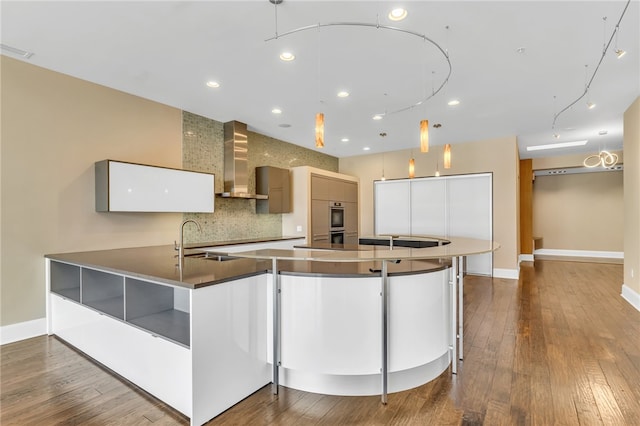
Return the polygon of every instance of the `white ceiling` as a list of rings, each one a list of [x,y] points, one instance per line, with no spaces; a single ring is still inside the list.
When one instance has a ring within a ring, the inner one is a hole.
[[[341,157],[371,153],[419,147],[419,120],[426,118],[443,126],[429,131],[432,146],[517,135],[521,158],[622,148],[622,114],[640,93],[640,1],[632,0],[621,23],[616,45],[629,53],[619,60],[614,53],[615,39],[601,65],[587,95],[559,117],[552,131],[553,115],[583,94],[587,74],[590,79],[627,1],[438,1],[320,1],[286,0],[276,8],[278,34],[303,26],[341,22],[381,23],[426,35],[448,52],[453,70],[449,81],[440,92],[420,106],[373,121],[373,114],[409,107],[430,94],[446,78],[447,66],[444,57],[430,44],[415,36],[381,28],[342,26],[316,28],[265,42],[276,34],[275,7],[268,1],[150,1],[136,2],[114,1],[28,2],[1,1],[2,44],[35,53],[27,62],[225,122],[235,119],[247,123],[252,131],[314,149],[314,113],[325,113],[325,153]],[[570,150],[526,152],[526,146],[576,140],[589,139],[587,146]],[[408,9],[408,18],[395,24],[387,19],[387,12],[400,4]],[[277,58],[283,49],[294,51],[297,59],[285,64]],[[214,90],[204,84],[212,78],[222,85]],[[335,93],[344,89],[352,95],[339,100]],[[446,105],[454,97],[462,102],[456,108]],[[585,107],[588,99],[598,105],[590,111]],[[278,116],[270,112],[276,106],[284,111]]]

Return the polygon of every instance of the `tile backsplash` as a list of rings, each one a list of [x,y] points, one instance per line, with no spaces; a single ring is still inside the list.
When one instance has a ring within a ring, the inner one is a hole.
[[[184,214],[185,219],[189,218],[198,221],[202,227],[202,232],[198,232],[195,226],[185,226],[184,238],[186,243],[205,242],[214,242],[243,239],[277,237],[282,236],[282,214],[256,214],[256,200],[215,198],[215,213]],[[184,169],[211,173],[215,174],[215,193],[224,192],[224,136],[223,123],[184,111],[183,116],[182,160]],[[338,173],[338,158],[249,131],[248,136],[248,150],[249,192],[255,193],[255,167],[268,166],[287,168],[306,165]]]

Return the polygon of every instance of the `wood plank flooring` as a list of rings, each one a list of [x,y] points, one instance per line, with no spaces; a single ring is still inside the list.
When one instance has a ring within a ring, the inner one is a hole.
[[[415,389],[389,395],[388,406],[381,405],[378,397],[340,397],[320,395],[282,388],[279,396],[271,395],[270,386],[263,388],[211,421],[209,425],[607,425],[640,425],[640,314],[619,296],[623,277],[621,265],[550,261],[537,261],[522,268],[520,281],[468,276],[465,281],[465,358],[454,376],[447,371],[430,383]],[[189,425],[187,418],[84,356],[56,338],[44,336],[1,346],[1,371],[0,425]]]

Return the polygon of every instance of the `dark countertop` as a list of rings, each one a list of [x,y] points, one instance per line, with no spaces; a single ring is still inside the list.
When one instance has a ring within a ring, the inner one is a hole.
[[[204,258],[204,252],[196,250],[187,250],[182,268],[178,267],[177,253],[172,245],[141,247],[70,253],[52,254],[44,256],[50,259],[147,280],[194,289],[265,273],[271,269],[271,261],[246,258],[236,258],[231,260],[219,261]],[[380,262],[368,261],[350,263],[336,262],[292,261],[278,261],[278,268],[281,274],[306,276],[365,277],[373,277],[380,276]],[[447,260],[404,260],[397,264],[389,264],[389,276],[401,275],[442,269],[450,264]],[[366,245],[359,249],[368,249]]]
[[[210,247],[214,247],[236,245],[255,243],[282,241],[301,239],[305,239],[305,236],[282,236],[280,237],[269,237],[254,239],[245,239],[225,241],[205,242],[185,243],[185,249],[189,249]]]

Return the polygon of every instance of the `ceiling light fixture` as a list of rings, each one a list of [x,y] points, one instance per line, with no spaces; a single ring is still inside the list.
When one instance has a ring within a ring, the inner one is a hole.
[[[615,42],[615,53],[618,59],[622,58],[626,53],[626,51],[622,49],[618,48],[618,34],[620,30],[619,27],[619,23],[617,24],[615,28],[616,41]]]
[[[275,108],[270,111],[274,114],[281,114],[282,112],[282,110],[278,108]]]
[[[216,88],[220,87],[220,85],[217,81],[213,81],[211,80],[206,83],[207,86],[211,88]]]
[[[349,142],[349,138],[348,138],[345,137],[341,139],[341,142]]]
[[[451,145],[449,144],[445,144],[444,149],[443,162],[443,166],[446,170],[451,168]]]
[[[400,8],[396,8],[392,10],[388,13],[388,18],[393,21],[400,21],[406,18],[408,13],[406,9]]]
[[[592,102],[587,102],[587,104],[586,104],[588,109],[594,109],[596,106],[596,104]]]
[[[456,99],[452,99],[454,100],[451,100],[447,103],[449,107],[450,106],[456,106],[460,104],[460,101]]]
[[[295,55],[293,53],[284,51],[279,56],[279,57],[281,60],[287,62],[292,61],[295,59]]]
[[[367,146],[362,149],[365,151],[369,151],[370,149],[371,148]]]
[[[432,39],[423,34],[412,31],[390,26],[381,25],[379,21],[374,23],[358,22],[339,22],[319,23],[316,25],[310,25],[301,27],[279,34],[278,31],[277,6],[278,2],[274,0],[275,14],[275,32],[274,36],[264,40],[267,42],[301,32],[311,30],[317,30],[320,35],[320,28],[331,27],[348,27],[361,28],[365,27],[374,28],[377,30],[385,30],[405,33],[419,38],[433,45],[442,56],[446,62],[448,69],[446,76],[436,90],[432,90],[431,94],[412,104],[383,114],[376,114],[372,119],[379,120],[388,114],[393,114],[406,111],[414,108],[420,105],[436,95],[447,84],[452,72],[452,67],[448,52]],[[404,13],[397,11],[393,16],[399,16],[406,15],[406,10]],[[446,26],[447,31],[450,28]]]
[[[605,150],[601,150],[599,154],[594,154],[589,156],[583,161],[583,165],[588,168],[594,168],[598,166],[602,166],[604,168],[609,168],[615,166],[618,161],[618,155]]]
[[[408,177],[410,178],[414,178],[415,176],[415,162],[414,158],[410,158],[409,162]]]
[[[612,42],[614,37],[617,33],[619,29],[620,22],[621,22],[632,0],[627,0],[626,4],[610,37],[608,41],[603,48],[602,53],[598,62],[588,82],[585,86],[585,89],[581,95],[559,112],[554,115],[553,123],[551,128],[554,128],[558,117],[578,102],[587,94],[590,87],[597,73],[599,68],[602,63],[607,52]],[[602,20],[606,21],[606,17]]]
[[[525,149],[528,151],[546,150],[553,149],[568,148],[570,147],[583,146],[587,144],[589,140],[583,140],[581,141],[576,141],[548,144],[529,146]]]
[[[337,96],[341,98],[345,98],[349,96],[350,95],[349,92],[345,91],[341,91],[337,93]]]
[[[601,136],[607,135],[608,133],[608,131],[603,129],[604,130],[601,130],[597,133]]]

